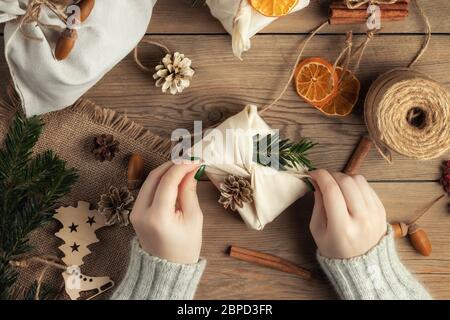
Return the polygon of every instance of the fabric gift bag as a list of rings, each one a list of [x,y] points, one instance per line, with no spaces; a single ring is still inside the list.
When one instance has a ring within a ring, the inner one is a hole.
[[[308,176],[306,168],[292,169],[281,171],[271,167],[261,165],[253,161],[253,134],[267,135],[274,132],[260,116],[255,105],[248,105],[239,113],[229,118],[205,136],[201,142],[202,149],[201,158],[206,167],[206,174],[218,189],[227,176],[231,174],[249,179],[253,190],[253,203],[244,203],[244,207],[237,209],[246,224],[251,228],[258,230],[262,230],[266,224],[272,221],[295,201],[307,193],[310,189],[302,179]],[[194,145],[193,152],[197,156]],[[221,138],[226,137],[226,142]]]
[[[251,46],[250,38],[279,17],[267,17],[256,11],[250,4],[248,0],[206,0],[206,3],[209,7],[212,15],[220,21],[225,29],[232,37],[232,49],[235,56],[241,59],[242,53],[249,50]],[[291,13],[301,10],[309,5],[309,0],[299,0],[296,6],[292,9]]]
[[[146,32],[156,0],[96,0],[94,8],[90,15],[80,26],[78,30],[78,38],[74,48],[68,58],[62,61],[57,61],[54,56],[54,51],[59,35],[65,28],[64,23],[53,14],[46,6],[42,6],[40,17],[40,24],[31,23],[25,25],[24,31],[26,35],[19,28],[21,16],[25,14],[29,0],[0,0],[0,22],[7,22],[4,31],[6,61],[9,67],[15,87],[27,116],[40,114],[64,108],[71,105],[96,83],[134,48]]]

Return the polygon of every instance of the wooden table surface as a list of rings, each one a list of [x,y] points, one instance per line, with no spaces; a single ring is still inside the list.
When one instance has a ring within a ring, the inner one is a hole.
[[[245,54],[243,63],[232,55],[230,37],[210,14],[207,7],[193,8],[184,0],[161,0],[156,4],[146,38],[164,43],[173,50],[182,52],[192,59],[196,74],[190,87],[183,94],[176,96],[164,95],[155,87],[151,75],[139,71],[130,54],[86,94],[99,105],[118,110],[149,129],[168,137],[174,128],[193,129],[193,120],[202,120],[205,127],[239,112],[246,103],[265,105],[277,96],[289,74],[301,41],[309,31],[326,19],[328,2],[313,0],[308,8],[277,20],[252,39],[252,50]],[[314,198],[308,196],[298,201],[262,231],[249,231],[236,214],[223,210],[217,203],[218,193],[209,181],[201,181],[199,195],[205,217],[204,240],[202,255],[208,259],[208,266],[199,286],[196,299],[333,299],[337,297],[327,282],[308,282],[297,277],[231,259],[224,253],[229,244],[234,244],[278,255],[306,267],[316,267],[315,246],[308,228]],[[319,143],[310,156],[317,167],[341,171],[361,135],[367,132],[362,119],[363,108],[360,100],[352,115],[342,118],[327,117],[301,101],[291,86],[286,94],[264,117],[272,127],[280,129],[282,136],[295,140],[301,137],[309,137]],[[437,182],[440,176],[442,160],[450,158],[450,151],[438,159],[424,162],[411,160],[394,154],[394,164],[389,165],[373,149],[361,170],[379,194],[384,203],[391,221],[408,220],[444,191]],[[429,257],[423,257],[414,251],[406,238],[397,241],[399,254],[406,265],[424,284],[435,298],[450,299],[450,216],[447,198],[437,205],[419,222],[427,232],[433,245],[433,254]],[[379,74],[398,66],[406,66],[422,44],[424,28],[415,10],[411,8],[411,15],[405,22],[385,23],[382,31],[371,43],[362,62],[358,76],[361,81],[363,98],[369,85]],[[429,49],[417,65],[417,69],[427,73],[450,90],[450,0],[420,1],[431,21],[433,34]],[[309,44],[305,56],[323,56],[333,62],[341,49],[348,26],[327,27]],[[143,48],[141,55],[145,64],[155,64],[160,53],[152,48]],[[3,83],[9,73],[5,61],[1,57],[0,68]],[[353,27],[357,34],[356,41],[364,40],[364,27]]]

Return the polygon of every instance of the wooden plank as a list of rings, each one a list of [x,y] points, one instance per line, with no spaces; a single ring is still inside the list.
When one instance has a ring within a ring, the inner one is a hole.
[[[87,97],[102,105],[118,110],[151,129],[167,136],[176,128],[193,129],[193,120],[202,120],[205,128],[239,111],[246,103],[254,103],[261,106],[270,103],[278,93],[287,78],[296,53],[296,49],[302,37],[265,35],[257,36],[253,42],[253,48],[243,63],[232,56],[228,37],[221,35],[204,36],[155,36],[150,38],[160,41],[192,58],[196,73],[191,86],[182,94],[174,97],[162,94],[159,89],[154,87],[151,75],[141,72],[130,55],[88,93]],[[342,169],[361,135],[366,132],[362,119],[362,98],[351,116],[342,118],[328,117],[301,101],[291,86],[288,91],[273,110],[266,113],[265,118],[272,127],[280,129],[284,137],[295,139],[305,135],[320,143],[311,156],[318,166],[338,170]],[[369,47],[358,74],[363,86],[362,97],[370,84],[379,74],[398,66],[404,66],[420,47],[422,36],[385,36],[375,38]],[[437,180],[440,175],[440,163],[442,158],[450,156],[450,151],[440,159],[420,163],[398,155],[394,155],[395,165],[388,166],[374,150],[361,170],[370,180]],[[416,68],[424,71],[450,89],[450,77],[447,71],[450,67],[450,36],[433,36],[429,50]],[[320,36],[313,40],[305,52],[305,56],[322,55],[332,61],[338,54],[344,36]],[[156,49],[143,47],[141,56],[145,64],[154,65],[160,54]],[[360,42],[363,37],[356,37]]]
[[[193,7],[189,4],[188,0],[159,0],[154,7],[152,18],[147,31],[148,34],[225,34],[226,32],[219,21],[212,16],[207,6]],[[288,34],[303,33],[307,33],[326,20],[328,16],[329,0],[322,1],[316,0],[311,0],[310,4],[307,8],[278,19],[259,32],[262,33],[284,33]],[[450,21],[444,13],[449,12],[450,8],[450,2],[446,0],[437,0],[429,1],[419,0],[430,21],[433,33],[450,33]],[[410,10],[409,17],[403,21],[397,22],[387,22],[382,25],[382,33],[423,33],[425,29],[421,18],[417,10],[410,4]],[[336,25],[327,27],[320,33],[344,33],[351,29],[355,32],[365,33],[366,29],[365,24],[353,25],[342,26]],[[0,32],[3,33],[3,23],[0,26]]]
[[[208,266],[198,289],[196,299],[323,299],[336,297],[328,282],[309,282],[300,278],[233,259],[227,256],[225,252],[230,243],[277,255],[309,268],[314,268],[318,266],[315,259],[315,245],[309,231],[309,221],[314,199],[311,194],[298,201],[262,231],[249,230],[240,219],[239,215],[223,209],[217,204],[218,192],[210,182],[200,182],[198,193],[205,218],[204,237],[202,256],[208,258]],[[441,299],[450,299],[450,253],[448,249],[450,242],[448,235],[450,228],[450,220],[448,216],[448,198],[435,205],[419,223],[427,231],[433,245],[433,254],[429,257],[423,257],[414,251],[406,239],[397,240],[398,251],[407,268],[427,287],[434,298]],[[385,205],[390,221],[400,221],[413,218],[418,211],[441,193],[440,187],[433,183],[376,183],[372,184]]]
[[[101,105],[112,108],[127,115],[148,128],[168,137],[175,128],[193,129],[193,120],[203,120],[205,128],[239,111],[246,103],[254,103],[260,106],[271,102],[281,88],[295,59],[295,51],[302,36],[288,35],[279,36],[263,35],[255,37],[252,50],[242,62],[233,57],[229,50],[229,37],[222,35],[196,36],[155,36],[150,38],[166,43],[170,48],[186,53],[193,61],[196,74],[191,86],[183,94],[176,96],[164,95],[154,86],[152,76],[139,70],[130,55],[85,95]],[[356,107],[353,115],[342,118],[328,117],[301,101],[291,86],[288,91],[272,111],[267,112],[265,118],[272,127],[280,129],[283,136],[294,140],[303,136],[310,137],[319,144],[310,155],[317,166],[341,171],[352,152],[361,134],[366,133],[362,118],[362,100]],[[373,40],[368,49],[359,72],[364,91],[379,74],[397,66],[405,65],[421,45],[422,36],[383,35]],[[360,172],[369,179],[379,181],[404,180],[438,180],[441,173],[440,163],[443,158],[450,158],[450,150],[442,158],[425,162],[415,161],[398,155],[394,155],[394,165],[386,164],[376,152],[372,151]],[[449,90],[450,77],[447,71],[450,67],[450,37],[441,35],[433,37],[429,50],[422,59],[417,68],[439,81]],[[305,56],[322,55],[331,60],[337,56],[343,36],[317,36],[306,50]],[[161,53],[153,48],[143,47],[141,56],[145,64],[154,65]],[[6,85],[9,73],[5,60],[1,56],[0,63],[1,84]]]
[[[198,7],[192,8],[187,0],[160,0],[156,4],[148,32],[158,34],[218,34],[226,32],[217,20],[211,16],[208,7]],[[300,11],[278,19],[270,25],[260,32],[262,33],[306,33],[327,19],[328,13],[329,0],[323,1],[311,0],[310,6]],[[431,23],[433,32],[438,33],[450,33],[450,22],[445,13],[450,11],[450,2],[447,0],[438,0],[428,1],[418,0],[428,16]],[[383,33],[419,33],[424,32],[424,26],[417,11],[413,5],[410,5],[410,15],[405,21],[385,23],[382,30]],[[351,28],[357,32],[365,32],[365,25],[359,26],[332,26],[322,32],[329,33],[341,33],[346,31]]]

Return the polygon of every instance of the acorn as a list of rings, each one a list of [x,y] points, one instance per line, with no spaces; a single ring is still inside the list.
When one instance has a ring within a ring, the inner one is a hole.
[[[57,42],[55,50],[55,58],[60,61],[66,59],[70,54],[75,44],[76,40],[78,36],[77,31],[73,29],[66,28],[61,34]]]
[[[400,223],[392,223],[391,225],[393,229],[395,238],[400,238],[405,237],[408,233],[408,228],[409,228],[407,224],[402,222],[398,222]]]
[[[421,254],[425,256],[429,256],[432,252],[432,248],[431,243],[425,231],[422,229],[416,224],[413,224],[409,226],[408,235],[410,239],[412,246]]]
[[[80,9],[80,21],[83,22],[88,18],[91,13],[93,9],[95,4],[95,0],[82,0],[77,3]]]
[[[138,189],[141,185],[143,181],[144,175],[144,163],[145,165],[144,159],[141,155],[137,154],[132,154],[129,159],[128,163],[127,174],[127,181],[128,189],[133,190]]]

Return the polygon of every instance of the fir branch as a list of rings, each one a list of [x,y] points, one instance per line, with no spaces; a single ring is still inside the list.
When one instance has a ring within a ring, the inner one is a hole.
[[[36,298],[39,300],[55,300],[58,294],[57,290],[55,290],[44,284],[42,284],[39,292],[39,296],[37,298],[36,295],[38,287],[38,283],[36,280],[28,289],[23,295],[22,299],[25,300],[36,300]]]
[[[303,139],[297,143],[293,143],[288,140],[289,139],[281,140],[278,134],[269,134],[262,137],[258,134],[253,137],[254,143],[254,161],[262,165],[275,167],[285,171],[288,167],[298,169],[302,167],[312,171],[314,167],[308,156],[308,152],[317,144],[308,139]],[[271,162],[266,163],[265,159],[270,159]]]
[[[26,118],[18,112],[5,139],[5,146],[0,152],[0,299],[8,299],[17,276],[16,271],[10,266],[10,261],[16,259],[32,250],[28,238],[30,232],[50,221],[54,213],[54,208],[58,199],[68,193],[71,187],[76,181],[77,175],[74,169],[67,168],[65,161],[61,160],[50,150],[37,155],[32,159],[32,151],[42,131],[43,123],[39,117]]]
[[[192,7],[197,7],[204,6],[206,4],[206,0],[189,0],[189,3],[190,1]]]

